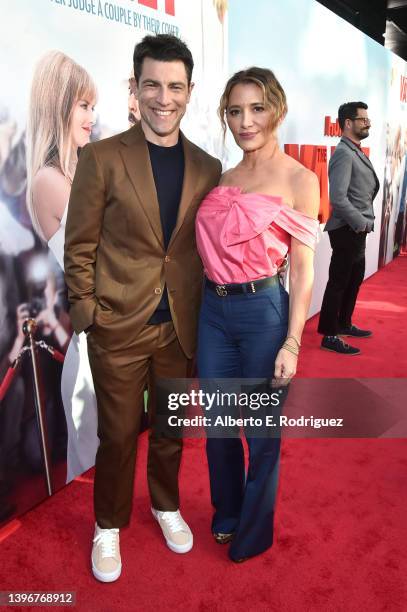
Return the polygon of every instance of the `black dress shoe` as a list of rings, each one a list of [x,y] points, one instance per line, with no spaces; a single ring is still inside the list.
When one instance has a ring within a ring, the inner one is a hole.
[[[347,344],[341,339],[336,336],[324,336],[321,342],[321,347],[322,349],[346,355],[355,355],[360,354],[360,349]]]
[[[227,544],[231,542],[234,536],[234,535],[233,531],[232,533],[213,533],[213,536],[215,540],[218,544]]]
[[[365,330],[361,329],[354,325],[350,325],[349,327],[343,328],[338,332],[338,335],[345,336],[349,336],[359,338],[366,338],[372,336],[372,331],[368,330]]]

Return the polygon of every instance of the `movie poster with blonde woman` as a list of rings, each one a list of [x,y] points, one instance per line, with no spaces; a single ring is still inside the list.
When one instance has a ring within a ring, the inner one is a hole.
[[[383,202],[380,223],[380,240],[378,260],[378,266],[382,267],[390,262],[402,252],[405,252],[407,245],[407,111],[407,63],[399,57],[393,56],[390,75],[390,86],[387,91],[388,101],[388,109],[385,126],[386,138],[385,160],[383,184]]]
[[[28,509],[93,467],[98,444],[97,429],[97,410],[85,336],[72,334],[64,280],[64,248],[65,224],[71,187],[81,149],[88,143],[126,130],[139,119],[132,64],[133,47],[147,34],[169,33],[181,37],[190,46],[195,62],[193,79],[196,83],[188,114],[182,124],[187,136],[212,154],[223,157],[223,142],[216,114],[219,93],[227,75],[227,3],[221,0],[202,0],[192,3],[184,0],[148,2],[129,0],[117,2],[92,2],[41,0],[15,0],[8,2],[0,23],[0,77],[2,84],[0,96],[0,526]],[[22,34],[17,45],[15,32]]]

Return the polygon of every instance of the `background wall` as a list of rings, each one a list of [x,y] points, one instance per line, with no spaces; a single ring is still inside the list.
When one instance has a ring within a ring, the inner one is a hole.
[[[267,66],[273,70],[286,91],[289,111],[279,135],[281,145],[316,145],[325,147],[328,161],[331,147],[337,144],[339,136],[324,136],[325,116],[335,123],[339,105],[345,101],[362,100],[369,105],[368,113],[372,120],[371,136],[361,144],[370,149],[370,157],[382,186],[374,202],[376,219],[375,232],[368,236],[366,278],[377,271],[381,230],[384,174],[391,156],[390,149],[397,149],[397,157],[404,157],[407,151],[404,140],[407,128],[407,104],[401,98],[402,77],[407,75],[407,63],[313,0],[287,0],[283,3],[257,0],[255,5],[231,0],[229,14],[229,74],[251,65]],[[322,234],[315,258],[316,277],[310,312],[311,316],[319,311],[327,279],[331,251],[327,234]],[[394,193],[391,217],[391,227],[386,253],[386,263],[393,258],[394,219],[399,205]],[[226,166],[234,166],[241,154],[229,137],[227,143]],[[393,174],[398,176],[398,183],[402,181],[401,162],[397,161]]]
[[[227,54],[227,25],[224,13],[224,2],[208,0],[121,0],[110,2],[103,0],[2,0],[0,24],[0,208],[0,384],[17,349],[24,344],[19,313],[24,304],[39,323],[38,337],[64,353],[68,343],[61,345],[49,326],[44,324],[44,318],[56,317],[65,330],[71,333],[67,311],[63,274],[52,255],[34,232],[26,209],[26,166],[25,133],[32,76],[37,63],[46,52],[53,49],[64,52],[87,70],[93,78],[98,88],[97,121],[92,132],[93,141],[128,129],[128,91],[134,45],[149,33],[174,33],[185,40],[193,53],[195,62],[194,79],[196,83],[183,128],[187,136],[214,155],[222,156],[222,141],[216,111],[220,90],[226,78]],[[0,406],[0,521],[26,510],[46,496],[43,464],[33,400],[30,363],[26,356],[24,363]],[[60,391],[61,364],[52,361],[47,353],[41,353],[40,362],[45,391],[46,418],[50,443],[54,491],[66,482],[67,429]]]
[[[315,146],[321,159],[321,190],[326,189],[326,164],[339,136],[325,135],[326,117],[335,124],[338,106],[345,101],[362,99],[367,102],[372,123],[371,135],[365,143],[381,183],[381,189],[375,201],[376,229],[368,238],[366,277],[397,255],[406,233],[407,64],[313,0],[258,0],[254,3],[235,0],[144,0],[2,0],[0,27],[0,316],[0,383],[8,368],[13,347],[23,343],[17,311],[23,302],[32,305],[37,298],[44,311],[55,314],[65,329],[69,330],[62,273],[32,228],[26,209],[25,131],[30,87],[35,65],[45,52],[52,49],[61,50],[82,65],[93,77],[98,87],[97,122],[92,138],[105,137],[128,128],[128,81],[132,68],[133,46],[147,33],[172,32],[184,39],[190,47],[196,63],[194,74],[195,88],[183,126],[186,135],[209,152],[221,158],[226,169],[239,162],[240,154],[229,136],[224,144],[216,112],[220,95],[228,76],[237,70],[255,64],[273,69],[287,92],[289,112],[279,134],[281,146]],[[9,511],[0,513],[0,521],[26,510],[46,496],[40,446],[33,402],[30,367],[27,361],[0,406],[0,509],[8,507]],[[55,490],[65,483],[66,427],[60,393],[61,366],[42,354],[41,361],[45,384],[47,419],[51,440]],[[316,277],[310,315],[318,312],[326,282],[330,256],[329,238],[322,232],[315,259]],[[38,337],[64,352],[48,328],[42,324]],[[325,219],[327,209],[321,208],[321,218]]]

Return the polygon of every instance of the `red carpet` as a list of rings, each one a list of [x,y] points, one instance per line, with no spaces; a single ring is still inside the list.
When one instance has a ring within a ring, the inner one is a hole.
[[[307,324],[303,340],[303,348],[300,361],[299,375],[311,377],[397,377],[407,377],[406,325],[407,313],[407,254],[401,256],[372,276],[362,285],[353,319],[354,323],[363,328],[374,330],[374,335],[370,338],[359,340],[347,338],[346,341],[362,349],[363,354],[346,358],[330,352],[320,350],[316,332],[318,321],[318,316],[313,317]]]
[[[188,555],[175,555],[166,548],[150,514],[145,475],[145,436],[141,436],[132,527],[122,531],[123,575],[117,583],[106,585],[95,582],[89,570],[90,539],[92,535],[92,488],[89,476],[72,483],[49,500],[0,532],[0,590],[77,591],[77,610],[92,611],[189,610],[203,612],[218,612],[230,610],[352,612],[406,611],[407,607],[407,520],[407,457],[405,440],[285,440],[276,521],[276,541],[271,551],[238,566],[227,560],[225,548],[215,544],[210,535],[209,523],[211,514],[205,458],[201,441],[186,441],[183,462],[181,488],[183,494],[182,509],[194,532],[196,546]],[[319,350],[315,319],[307,323],[300,372],[301,376],[323,376],[406,377],[407,367],[405,321],[407,313],[407,257],[402,257],[368,280],[362,287],[355,323],[374,329],[374,338],[355,343],[365,350],[357,357],[342,357]]]

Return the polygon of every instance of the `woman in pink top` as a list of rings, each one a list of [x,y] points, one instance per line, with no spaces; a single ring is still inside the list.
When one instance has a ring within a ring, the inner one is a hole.
[[[198,249],[203,262],[206,277],[204,297],[200,318],[198,348],[198,371],[205,389],[215,391],[220,379],[274,378],[286,384],[296,372],[302,333],[310,302],[313,279],[313,257],[318,229],[319,187],[316,175],[281,151],[275,133],[287,112],[286,95],[271,70],[254,67],[237,73],[230,78],[221,99],[219,112],[224,131],[227,123],[237,144],[243,151],[242,162],[222,175],[221,184],[210,192],[199,208],[196,223]],[[229,555],[232,560],[239,561],[262,552],[271,546],[273,538],[273,519],[278,473],[280,437],[271,437],[272,427],[246,427],[245,432],[249,450],[249,466],[246,478],[243,446],[237,430],[233,430],[234,437],[225,437],[226,429],[217,418],[225,414],[225,407],[217,404],[205,413],[213,419],[208,430],[207,449],[212,500],[215,510],[211,530],[218,543],[231,543]],[[278,279],[277,270],[290,252],[290,298]],[[258,417],[260,412],[248,409],[245,416]],[[271,414],[271,407],[263,409],[263,414]]]

